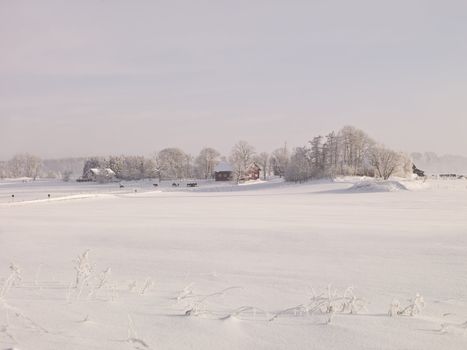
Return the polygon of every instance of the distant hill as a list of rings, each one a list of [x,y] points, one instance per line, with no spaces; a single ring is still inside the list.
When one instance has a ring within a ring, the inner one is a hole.
[[[412,153],[411,156],[414,163],[418,168],[424,171],[428,174],[450,173],[461,174],[467,174],[467,157],[460,156],[456,155],[447,155],[439,156],[435,153],[431,152],[420,153]]]

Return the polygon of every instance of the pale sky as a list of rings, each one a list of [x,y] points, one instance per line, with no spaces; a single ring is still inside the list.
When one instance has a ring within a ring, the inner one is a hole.
[[[395,149],[405,151],[431,151],[467,155],[467,1],[355,0],[262,1],[248,0],[175,1],[109,0],[94,1],[0,0],[0,160],[7,159],[17,152],[30,152],[45,158],[56,157],[119,154],[148,154],[164,147],[177,146],[190,153],[197,153],[202,146],[212,146],[226,154],[237,140],[247,140],[259,151],[271,151],[287,141],[290,146],[303,145],[314,136],[349,125],[363,129],[375,139]]]

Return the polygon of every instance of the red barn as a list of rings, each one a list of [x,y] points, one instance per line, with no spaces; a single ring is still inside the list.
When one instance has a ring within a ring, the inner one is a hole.
[[[245,180],[258,180],[260,177],[261,168],[256,163],[252,163],[248,169],[247,170],[245,176]]]

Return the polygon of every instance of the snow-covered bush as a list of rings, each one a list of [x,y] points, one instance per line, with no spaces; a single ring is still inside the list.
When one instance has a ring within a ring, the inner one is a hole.
[[[390,317],[399,316],[415,316],[421,312],[425,305],[424,298],[418,293],[416,293],[415,297],[409,301],[409,305],[402,307],[398,300],[394,299],[390,305],[388,313]]]

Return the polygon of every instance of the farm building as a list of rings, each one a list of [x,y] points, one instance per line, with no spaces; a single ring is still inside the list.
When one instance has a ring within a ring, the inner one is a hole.
[[[259,165],[253,162],[247,170],[244,179],[247,180],[256,180],[260,178],[260,175],[261,169]]]
[[[214,168],[214,177],[216,181],[231,181],[233,178],[233,169],[231,165],[226,162],[222,161]],[[244,173],[240,180],[241,181],[256,180],[260,178],[261,168],[256,163],[252,163],[247,169]]]
[[[110,181],[114,179],[116,174],[115,173],[112,169],[108,168],[91,168],[86,172],[80,180],[81,181]]]
[[[214,175],[215,181],[230,181],[232,178],[232,174],[233,170],[230,164],[226,163],[228,162],[221,161],[214,169]]]

